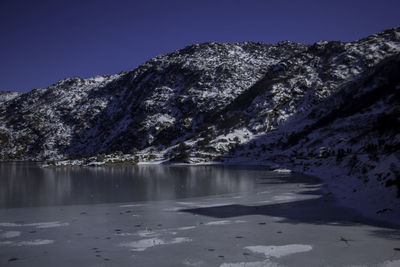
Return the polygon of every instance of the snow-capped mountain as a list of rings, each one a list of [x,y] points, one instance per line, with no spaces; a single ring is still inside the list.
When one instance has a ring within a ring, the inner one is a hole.
[[[66,161],[62,164],[124,160],[145,161],[179,161],[197,163],[212,161],[234,162],[249,161],[287,166],[304,172],[323,167],[360,178],[364,183],[373,180],[385,185],[400,184],[399,150],[400,146],[400,26],[354,42],[322,41],[309,45],[285,41],[275,45],[249,42],[239,43],[207,43],[192,45],[172,53],[154,58],[130,72],[95,77],[87,79],[67,78],[46,88],[33,90],[24,94],[5,92],[0,94],[0,159],[5,160],[62,160],[86,157],[84,161]]]

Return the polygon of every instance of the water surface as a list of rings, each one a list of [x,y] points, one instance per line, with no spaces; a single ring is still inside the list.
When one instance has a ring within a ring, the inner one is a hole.
[[[0,163],[0,208],[10,208],[23,207],[105,203],[179,199],[186,198],[244,192],[252,192],[257,189],[256,182],[257,178],[273,177],[275,174],[260,167],[245,167],[201,166],[173,166],[151,165],[104,167],[86,167],[42,168],[37,164],[33,163],[14,162],[12,163]]]

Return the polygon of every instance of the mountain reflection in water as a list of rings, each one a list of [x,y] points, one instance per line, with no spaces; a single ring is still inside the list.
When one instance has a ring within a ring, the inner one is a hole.
[[[79,167],[63,168],[42,168],[33,163],[13,162],[11,163],[0,163],[0,208],[11,208],[22,207],[104,203],[161,200],[169,200],[220,194],[244,192],[252,192],[256,188],[255,177],[265,177],[267,172],[261,168],[253,167],[196,166],[175,166],[153,165],[96,167],[83,168]]]

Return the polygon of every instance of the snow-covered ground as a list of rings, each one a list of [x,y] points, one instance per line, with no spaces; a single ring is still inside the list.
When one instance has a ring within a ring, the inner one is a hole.
[[[381,221],[369,219],[358,212],[340,205],[335,197],[322,191],[320,181],[311,177],[279,172],[268,172],[262,169],[247,168],[257,185],[253,190],[234,193],[214,195],[192,198],[140,202],[42,207],[25,207],[10,209],[0,209],[0,265],[9,266],[132,266],[258,266],[377,266],[382,267],[397,266],[400,262],[400,250],[398,242],[399,228]]]

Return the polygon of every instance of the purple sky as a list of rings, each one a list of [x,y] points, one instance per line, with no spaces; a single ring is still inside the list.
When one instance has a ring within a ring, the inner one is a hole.
[[[120,0],[107,1],[101,0],[54,0],[50,1],[30,0],[1,0],[0,8],[0,90],[26,91],[47,86],[63,78],[77,76],[85,78],[97,75],[116,73],[133,69],[152,57],[182,48],[190,44],[209,41],[227,42],[254,41],[273,43],[283,40],[310,43],[320,40],[333,40],[352,41],[400,24],[399,14],[400,8],[400,0],[361,1],[341,0],[298,1],[274,0],[135,0],[128,1]]]

